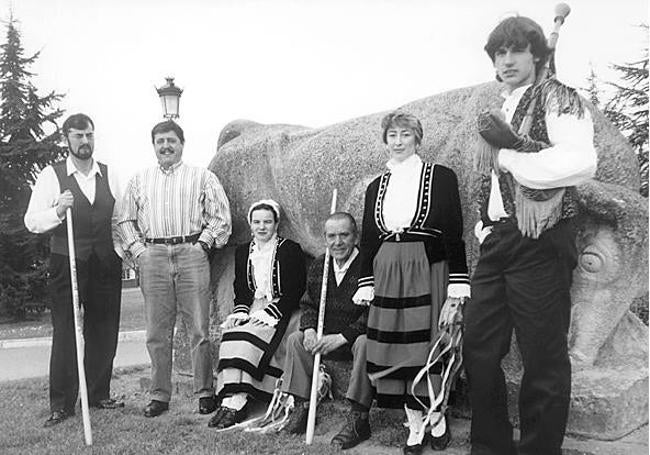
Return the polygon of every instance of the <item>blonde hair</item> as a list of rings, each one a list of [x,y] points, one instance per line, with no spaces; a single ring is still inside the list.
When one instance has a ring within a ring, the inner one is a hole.
[[[387,131],[392,127],[398,126],[409,129],[414,133],[416,145],[420,145],[423,137],[423,129],[420,120],[410,113],[401,111],[395,111],[388,114],[383,118],[381,123],[382,131],[382,139],[385,145],[387,142]]]

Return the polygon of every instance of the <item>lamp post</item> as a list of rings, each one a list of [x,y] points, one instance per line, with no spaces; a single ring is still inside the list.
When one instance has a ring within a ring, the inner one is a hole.
[[[166,77],[166,84],[159,88],[155,88],[160,98],[163,110],[163,116],[167,119],[172,119],[179,118],[179,101],[183,90],[174,84],[174,77]]]

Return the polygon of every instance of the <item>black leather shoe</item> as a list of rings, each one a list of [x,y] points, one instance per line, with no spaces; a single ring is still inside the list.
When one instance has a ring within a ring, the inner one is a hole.
[[[296,404],[289,418],[289,420],[284,430],[291,434],[304,434],[306,431],[309,409],[309,402],[302,400],[300,401],[296,401]]]
[[[422,441],[420,444],[412,445],[405,445],[402,450],[403,454],[406,455],[421,455],[423,451],[427,441],[427,433],[425,433]]]
[[[50,416],[45,422],[43,426],[46,428],[56,425],[60,423],[66,419],[74,415],[74,412],[70,413],[62,409],[63,410],[57,410],[52,412]]]
[[[169,403],[156,400],[151,400],[149,404],[145,407],[144,412],[144,417],[155,417],[160,415],[169,409]]]
[[[220,421],[224,414],[225,408],[221,406],[217,406],[216,411],[212,417],[210,419],[208,423],[208,427],[214,428],[218,425]]]
[[[93,408],[102,409],[112,409],[123,408],[126,404],[122,401],[117,400],[109,398],[108,399],[104,399],[90,404],[89,406]]]
[[[446,426],[445,432],[442,436],[438,437],[433,437],[435,436],[430,435],[431,440],[430,442],[431,448],[435,451],[442,451],[446,449],[449,444],[451,440],[451,435],[449,426],[447,421]]]
[[[371,434],[368,416],[368,414],[356,411],[352,411],[348,416],[346,423],[339,433],[332,439],[331,444],[337,446],[343,450],[351,448],[370,438]]]
[[[219,429],[224,429],[232,426],[245,420],[248,415],[248,401],[241,410],[237,410],[226,407],[219,407],[216,413],[210,420],[208,424],[209,427]]]
[[[405,455],[421,455],[424,449],[425,444],[421,443],[423,444],[412,445],[414,446],[405,445],[403,448],[402,453]]]
[[[199,414],[210,414],[216,410],[217,406],[216,400],[214,396],[210,397],[205,397],[199,398]]]

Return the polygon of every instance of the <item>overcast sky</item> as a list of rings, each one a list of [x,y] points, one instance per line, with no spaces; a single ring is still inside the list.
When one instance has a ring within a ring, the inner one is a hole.
[[[173,76],[183,91],[180,122],[186,135],[184,160],[205,167],[215,152],[218,133],[232,119],[247,119],[263,123],[288,123],[319,127],[378,111],[384,111],[436,93],[494,80],[492,65],[482,49],[489,33],[503,17],[516,13],[534,18],[550,33],[556,1],[539,0],[119,0],[96,2],[79,0],[0,0],[6,20],[12,3],[27,54],[40,50],[42,55],[32,68],[38,75],[34,82],[42,91],[53,90],[67,94],[61,106],[69,113],[86,112],[96,121],[96,157],[118,167],[125,178],[135,170],[155,162],[149,134],[152,126],[163,118],[160,103],[154,87],[163,85],[165,76]],[[571,0],[572,11],[561,31],[556,59],[559,79],[572,86],[585,87],[591,64],[604,80],[615,78],[608,65],[638,59],[648,39],[635,25],[648,21],[648,0]]]

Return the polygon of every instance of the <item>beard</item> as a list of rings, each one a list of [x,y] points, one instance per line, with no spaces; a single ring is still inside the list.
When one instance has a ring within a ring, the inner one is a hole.
[[[81,160],[88,160],[92,158],[93,150],[91,146],[87,145],[82,145],[76,150],[70,148],[70,153],[75,157]]]

